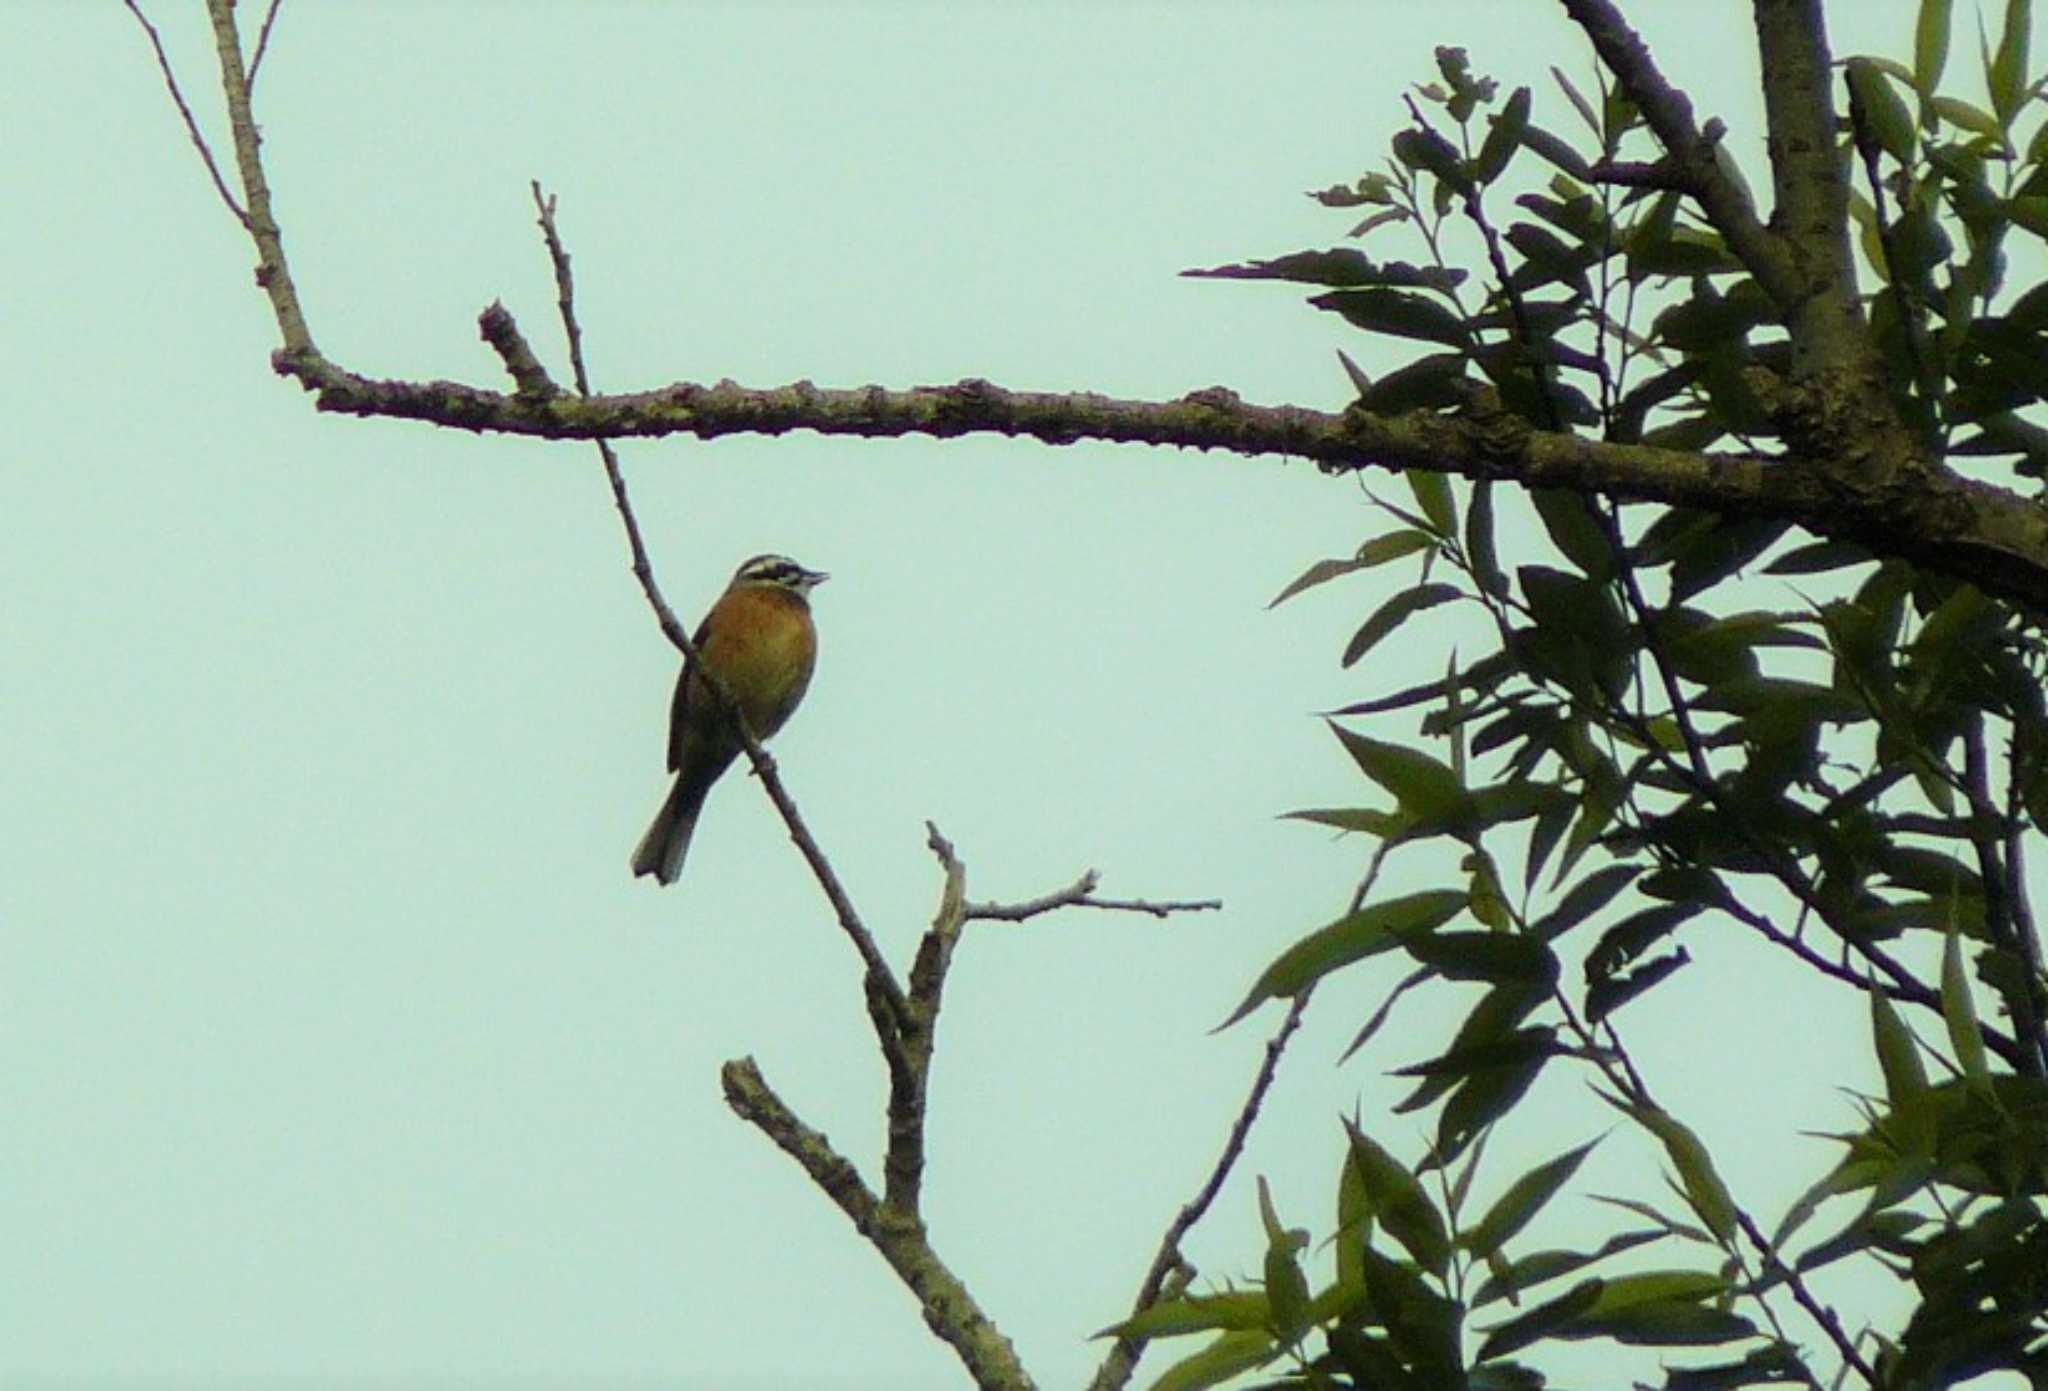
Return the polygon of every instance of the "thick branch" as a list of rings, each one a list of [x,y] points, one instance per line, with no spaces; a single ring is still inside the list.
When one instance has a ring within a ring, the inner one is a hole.
[[[1664,78],[1639,35],[1628,25],[1612,0],[1561,0],[1568,16],[1584,30],[1599,56],[1667,151],[1669,178],[1698,202],[1708,221],[1779,306],[1789,310],[1801,291],[1782,243],[1760,221],[1744,190],[1718,166],[1712,142],[1700,133],[1688,97]]]
[[[728,1061],[721,1074],[726,1101],[738,1115],[757,1127],[803,1168],[816,1185],[849,1217],[858,1232],[873,1245],[919,1301],[929,1328],[956,1351],[977,1386],[986,1391],[1031,1391],[1033,1383],[1008,1339],[987,1319],[964,1286],[932,1250],[919,1220],[876,1198],[852,1164],[834,1150],[826,1136],[804,1124],[770,1088],[751,1057]]]
[[[466,429],[573,439],[688,434],[707,439],[742,433],[780,434],[799,429],[862,437],[998,433],[1063,445],[1085,439],[1309,458],[1329,473],[1419,467],[1493,480],[1699,508],[1729,515],[1789,517],[1819,535],[1849,539],[1973,582],[1985,590],[2048,609],[2048,514],[2005,489],[1940,471],[1913,489],[1862,487],[1798,457],[1700,454],[1530,430],[1480,401],[1469,413],[1381,416],[1354,409],[1339,415],[1295,406],[1257,407],[1218,387],[1159,402],[1120,400],[1097,395],[1014,392],[980,380],[894,392],[878,386],[834,391],[804,382],[768,389],[682,383],[638,394],[531,399],[450,382],[376,381],[351,374],[316,356],[280,352],[275,367],[315,390],[321,410],[422,420]]]
[[[1830,60],[1820,0],[1754,0],[1753,11],[1761,62],[1774,193],[1772,223],[1791,259],[1799,290],[1786,324],[1792,335],[1794,380],[1807,380],[1826,368],[1860,367],[1867,372],[1879,370],[1857,306],[1849,238],[1846,163],[1837,151]]]

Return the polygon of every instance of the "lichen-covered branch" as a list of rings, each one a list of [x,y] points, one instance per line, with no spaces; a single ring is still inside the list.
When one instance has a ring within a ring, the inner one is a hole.
[[[637,394],[535,399],[449,382],[371,381],[319,360],[279,353],[278,368],[316,390],[322,410],[423,420],[460,428],[570,439],[687,434],[706,439],[741,433],[780,434],[800,429],[855,437],[996,433],[1063,445],[1083,440],[1222,450],[1253,457],[1304,457],[1332,475],[1374,468],[1424,468],[1480,479],[1699,508],[1731,516],[1785,516],[1824,536],[1853,540],[1975,583],[1984,589],[2048,609],[2048,514],[2009,490],[1933,468],[1903,489],[1792,457],[1694,453],[1529,429],[1487,405],[1484,393],[1462,414],[1414,412],[1396,416],[1248,404],[1220,387],[1165,401],[1122,400],[1095,394],[1015,391],[972,379],[941,387],[827,389],[803,382],[768,388],[681,383]]]
[[[1600,59],[1638,109],[1667,152],[1669,179],[1696,199],[1707,219],[1781,308],[1795,302],[1800,290],[1786,251],[1773,232],[1760,221],[1744,190],[1720,168],[1713,151],[1716,140],[1700,130],[1687,95],[1666,80],[1640,36],[1629,26],[1612,0],[1561,0],[1567,15],[1586,33]]]
[[[1796,452],[1783,458],[1701,454],[1613,444],[1519,426],[1484,395],[1463,413],[1385,416],[1248,405],[1224,389],[1201,390],[1174,401],[1127,401],[1095,395],[1014,392],[977,381],[893,391],[877,386],[833,391],[802,382],[770,389],[682,383],[631,395],[583,396],[548,391],[542,378],[524,370],[511,394],[448,381],[375,380],[350,371],[319,353],[299,305],[272,210],[230,0],[208,0],[259,274],[281,331],[272,366],[313,392],[322,411],[410,419],[470,430],[580,439],[691,434],[701,438],[802,429],[866,437],[992,432],[1064,445],[1086,439],[1308,458],[1330,473],[1418,467],[1483,479],[1700,508],[1732,516],[1786,516],[1820,535],[1854,540],[2048,610],[2048,515],[2011,491],[1969,480],[1918,456],[1870,370],[1868,343],[1844,349],[1838,333],[1804,332],[1798,305],[1811,300],[1812,276],[1799,273],[1783,231],[1761,225],[1738,186],[1720,170],[1683,94],[1668,84],[1610,0],[1562,0],[1670,151],[1674,174],[1781,307],[1792,330],[1827,370],[1778,390],[1773,408]],[[1759,0],[1759,34],[1787,51],[1787,70],[1825,74],[1825,39],[1814,30],[1803,66],[1793,39],[1814,0]],[[1802,131],[1829,111],[1825,90],[1804,100]]]
[[[876,1249],[920,1302],[928,1326],[956,1352],[981,1391],[1031,1391],[1034,1385],[1009,1340],[987,1319],[965,1287],[932,1250],[918,1218],[875,1197],[852,1164],[834,1150],[826,1136],[804,1124],[770,1088],[752,1057],[730,1060],[720,1073],[727,1102],[736,1113],[759,1129],[803,1168],[815,1184],[846,1214],[860,1234]]]

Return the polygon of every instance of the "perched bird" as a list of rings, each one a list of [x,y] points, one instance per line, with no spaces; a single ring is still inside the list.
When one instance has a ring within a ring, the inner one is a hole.
[[[721,677],[756,737],[765,741],[783,725],[802,699],[814,669],[817,641],[807,593],[829,577],[779,555],[763,554],[746,560],[695,632],[694,642],[705,664]],[[672,701],[667,767],[677,775],[673,788],[631,859],[634,875],[654,875],[665,886],[679,877],[695,826],[709,789],[740,753],[742,746],[733,720],[703,676],[686,662]]]

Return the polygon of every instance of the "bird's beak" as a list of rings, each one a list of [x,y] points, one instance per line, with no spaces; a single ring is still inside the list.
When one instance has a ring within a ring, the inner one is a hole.
[[[827,581],[830,577],[829,573],[817,571],[806,571],[805,588],[812,588]]]

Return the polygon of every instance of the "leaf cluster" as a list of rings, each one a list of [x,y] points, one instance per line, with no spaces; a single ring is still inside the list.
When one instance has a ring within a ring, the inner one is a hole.
[[[1300,1231],[1270,1242],[1262,1284],[1155,1305],[1113,1332],[1215,1335],[1155,1384],[1189,1389],[1261,1371],[1292,1387],[1541,1387],[1544,1345],[1593,1338],[1662,1349],[1673,1389],[1822,1380],[1827,1363],[1786,1325],[1798,1315],[1871,1385],[1925,1387],[2004,1367],[2048,1385],[2048,994],[2023,863],[2048,813],[2048,651],[2028,617],[1976,590],[1860,545],[1804,539],[1787,523],[1539,490],[1521,498],[1413,471],[1407,500],[1373,499],[1392,527],[1287,584],[1275,604],[1398,565],[1414,578],[1366,612],[1341,653],[1344,667],[1379,675],[1416,649],[1416,616],[1469,617],[1484,649],[1440,653],[1441,673],[1372,691],[1327,717],[1336,747],[1366,789],[1359,802],[1293,813],[1367,846],[1354,903],[1276,956],[1225,1023],[1338,975],[1401,967],[1351,1043],[1363,1050],[1411,990],[1476,985],[1448,1047],[1392,1069],[1414,1083],[1395,1111],[1433,1118],[1431,1144],[1409,1165],[1346,1122],[1327,1282],[1311,1287]],[[1312,195],[1324,207],[1362,212],[1351,237],[1411,232],[1425,255],[1383,260],[1344,246],[1192,273],[1315,285],[1310,303],[1373,335],[1421,345],[1422,353],[1376,379],[1342,354],[1361,411],[1506,410],[1531,428],[1769,457],[1784,444],[1789,337],[1770,300],[1684,194],[1655,177],[1607,178],[1651,142],[1633,104],[1604,86],[1593,99],[1553,69],[1575,139],[1541,123],[1529,88],[1506,94],[1446,48],[1385,168]],[[2000,40],[1980,43],[1990,111],[1945,94],[1949,6],[1925,0],[1911,63],[1849,59],[1841,150],[1869,176],[1854,213],[1874,286],[1864,300],[1896,406],[1934,453],[2043,474],[2048,432],[2024,416],[2048,399],[2048,286],[2007,293],[2007,243],[2048,233],[2048,122],[2019,136],[2041,88],[2027,83],[2029,6],[2010,0]],[[1705,926],[1757,934],[1799,969],[1864,998],[1885,1095],[1861,1098],[1839,1158],[1774,1225],[1758,1222],[1722,1180],[1708,1142],[1654,1096],[1618,1031],[1625,1012],[1682,977]],[[1517,1175],[1484,1207],[1470,1202],[1488,1139],[1548,1075],[1580,1077],[1666,1159],[1668,1195],[1604,1197],[1629,1223],[1569,1249],[1521,1249],[1525,1228],[1570,1183],[1594,1139]],[[1902,1326],[1845,1328],[1805,1287],[1807,1273],[1852,1258],[1899,1280],[1914,1296]],[[1456,859],[1459,882],[1399,896],[1376,893],[1385,863],[1419,846]],[[1498,229],[1485,200],[1532,161],[1549,173]],[[1460,268],[1453,237],[1473,238],[1492,274]],[[1823,1238],[1807,1238],[1808,1220],[1840,1206],[1847,1215]],[[1641,1268],[1650,1245],[1693,1256]],[[1379,731],[1389,717],[1420,721],[1406,737]],[[1530,558],[1503,564],[1504,537]]]

